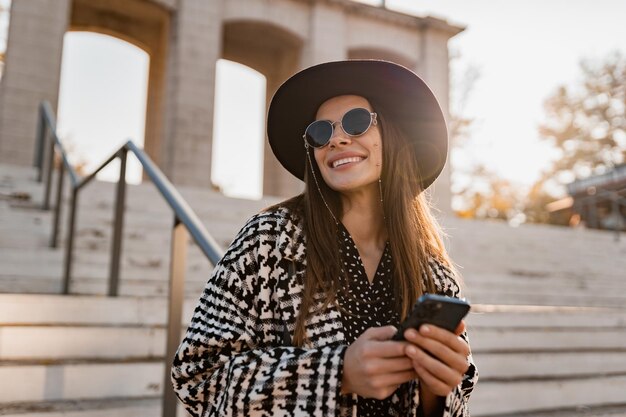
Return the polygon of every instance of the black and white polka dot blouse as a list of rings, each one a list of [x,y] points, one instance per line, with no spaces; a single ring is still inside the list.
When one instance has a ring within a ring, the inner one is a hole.
[[[343,225],[340,225],[339,237],[340,241],[339,248],[343,261],[342,287],[348,291],[340,291],[338,295],[338,302],[342,310],[342,322],[347,343],[351,344],[366,330],[371,327],[379,327],[391,324],[396,325],[400,322],[393,293],[392,268],[391,252],[387,241],[380,260],[372,283],[368,280],[365,269],[353,239]],[[393,410],[400,405],[394,403],[391,396],[384,400],[358,398],[358,416],[374,416],[397,415],[402,414],[397,410]]]

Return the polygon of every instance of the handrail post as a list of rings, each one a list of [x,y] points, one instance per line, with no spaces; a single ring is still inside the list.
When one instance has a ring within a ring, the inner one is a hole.
[[[622,226],[622,219],[621,215],[619,198],[619,194],[615,193],[611,194],[612,206],[612,212],[615,216],[615,224],[614,230],[615,232],[614,239],[615,243],[620,241],[620,233]]]
[[[63,186],[63,182],[65,174],[65,168],[64,164],[60,164],[58,175],[55,211],[53,223],[53,231],[50,243],[50,247],[55,248],[58,246],[58,239],[59,223],[61,214],[62,202]]]
[[[171,383],[171,363],[180,342],[181,332],[182,313],[184,301],[184,278],[186,270],[186,263],[188,232],[184,224],[175,216],[172,234],[171,249],[171,258],[169,288],[169,295],[167,325],[167,335],[164,377],[163,384],[162,417],[175,417],[178,402]]]
[[[44,195],[43,210],[49,210],[50,206],[50,199],[52,178],[54,163],[55,144],[53,139],[49,138],[46,145],[48,152],[46,155],[46,175],[45,190]]]
[[[77,206],[77,201],[79,188],[72,188],[69,221],[66,240],[65,260],[64,261],[64,275],[62,293],[66,295],[69,294],[71,271],[73,252],[75,229]]]
[[[43,109],[41,103],[38,107],[39,111],[38,112],[37,126],[35,142],[35,149],[34,166],[38,169],[37,178],[37,182],[42,182],[42,165],[43,159],[44,141],[44,137],[46,128],[44,120]]]
[[[125,205],[126,175],[127,149],[124,146],[119,152],[118,155],[120,159],[120,170],[116,193],[116,200],[114,216],[114,224],[110,267],[109,288],[109,296],[117,296],[119,291],[120,259],[121,255],[124,211]]]

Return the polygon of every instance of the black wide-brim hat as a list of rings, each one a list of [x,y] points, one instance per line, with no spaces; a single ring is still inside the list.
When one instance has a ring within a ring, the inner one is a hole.
[[[320,64],[305,69],[292,76],[280,86],[272,98],[268,112],[267,131],[269,143],[276,158],[293,175],[303,181],[306,164],[306,155],[303,136],[306,127],[314,120],[319,106],[332,97],[343,95],[361,95],[372,103],[383,108],[386,122],[392,122],[403,132],[414,147],[421,178],[422,190],[427,189],[442,171],[446,161],[448,149],[448,138],[446,124],[442,110],[432,91],[421,78],[412,71],[395,63],[379,60],[348,60]]]

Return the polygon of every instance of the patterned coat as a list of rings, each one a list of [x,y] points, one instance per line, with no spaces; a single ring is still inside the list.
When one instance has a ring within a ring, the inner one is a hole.
[[[301,224],[286,208],[278,209],[258,214],[251,218],[238,234],[220,262],[216,265],[200,299],[185,337],[175,356],[172,371],[172,381],[176,393],[191,416],[257,416],[261,417],[306,416],[328,417],[353,415],[358,407],[357,396],[340,396],[344,352],[346,348],[339,309],[332,306],[324,311],[320,310],[323,300],[321,293],[306,326],[308,341],[304,347],[292,347],[284,334],[293,334],[303,291],[302,280],[306,265],[305,241]],[[467,402],[477,378],[476,369],[470,355],[470,367],[462,383],[446,397],[444,417],[469,417]],[[439,292],[451,296],[459,296],[459,287],[447,269],[441,265],[431,262]],[[419,400],[418,381],[408,382],[408,393],[403,400],[410,411],[410,416],[416,417]]]

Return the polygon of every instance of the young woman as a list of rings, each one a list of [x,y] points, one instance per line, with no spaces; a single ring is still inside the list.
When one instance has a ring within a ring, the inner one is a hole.
[[[268,115],[268,139],[276,157],[286,169],[306,183],[304,193],[253,216],[236,237],[211,276],[173,363],[172,378],[175,391],[192,416],[469,416],[468,399],[477,378],[463,322],[455,333],[430,325],[405,331],[405,341],[392,341],[396,327],[406,317],[420,294],[435,293],[459,297],[460,287],[422,192],[434,181],[444,167],[447,153],[447,133],[443,114],[432,92],[418,76],[404,67],[385,61],[364,60],[325,63],[303,70],[286,81],[273,96]]]

